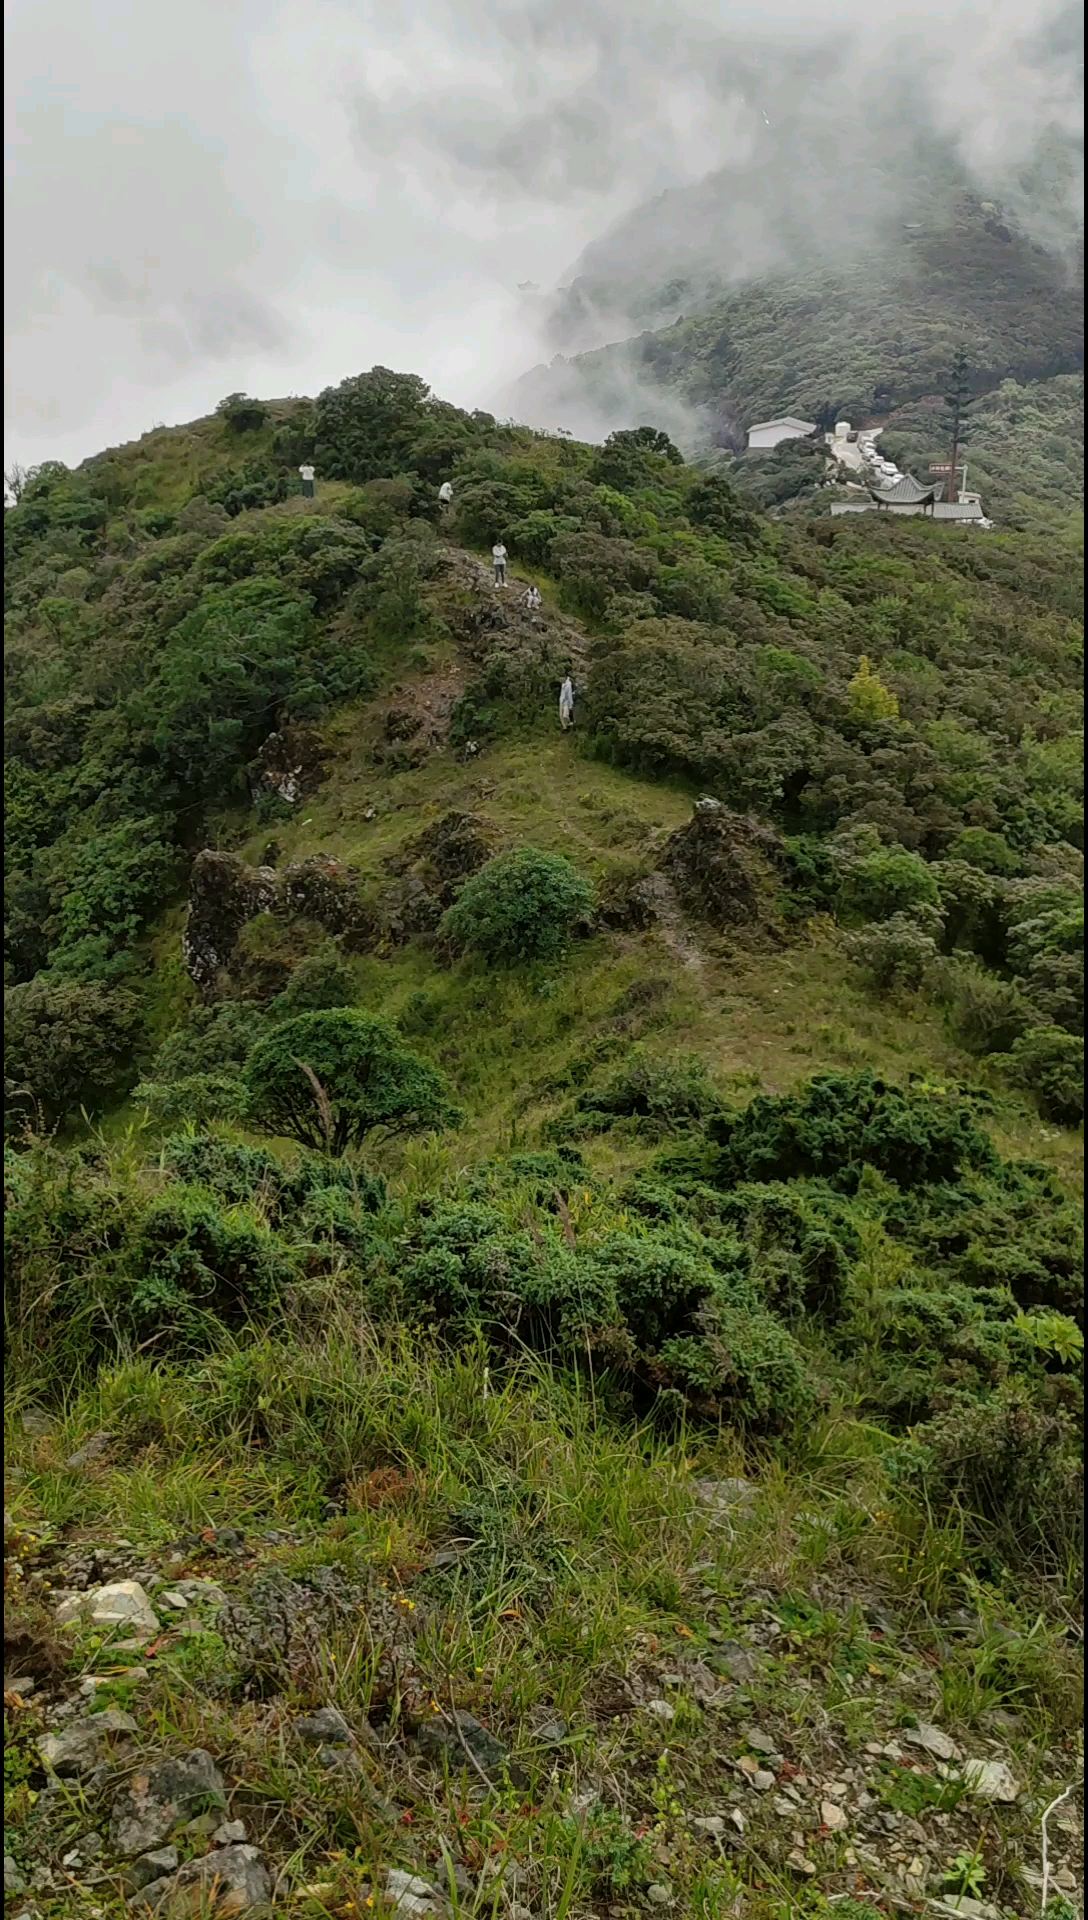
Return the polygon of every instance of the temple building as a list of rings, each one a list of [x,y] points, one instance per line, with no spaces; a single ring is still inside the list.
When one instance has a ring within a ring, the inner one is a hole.
[[[841,499],[831,502],[831,515],[877,511],[910,516],[923,515],[937,520],[973,523],[985,528],[992,524],[983,514],[980,496],[976,493],[961,493],[956,502],[947,502],[937,498],[938,488],[933,484],[922,483],[907,473],[889,485],[869,485],[866,498]]]

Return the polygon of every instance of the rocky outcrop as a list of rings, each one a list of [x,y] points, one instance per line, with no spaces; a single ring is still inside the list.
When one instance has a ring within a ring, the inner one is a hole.
[[[290,726],[270,735],[247,770],[251,792],[255,802],[271,796],[288,806],[296,806],[322,783],[327,770],[322,740],[314,730],[300,726]]]
[[[244,927],[260,914],[269,913],[284,920],[305,919],[340,937],[349,950],[364,951],[378,938],[378,923],[360,895],[361,877],[356,869],[320,854],[277,871],[269,867],[251,868],[236,855],[206,849],[197,856],[191,874],[188,918],[183,936],[183,959],[191,978],[207,1000],[230,990],[230,963]]]
[[[778,928],[782,844],[775,832],[751,816],[736,814],[711,797],[697,801],[691,821],[667,840],[659,865],[672,883],[678,898],[686,910],[722,930],[760,929],[766,932]]]
[[[191,979],[205,998],[212,999],[223,989],[228,964],[242,927],[260,912],[274,910],[281,888],[281,877],[271,868],[251,868],[236,855],[207,849],[198,854],[190,876],[189,909],[182,942],[183,960]]]
[[[394,944],[435,933],[444,912],[452,904],[461,883],[485,864],[497,850],[497,835],[493,825],[475,814],[455,811],[447,814],[405,844],[401,850],[386,861],[386,869],[394,878],[381,903],[382,931]]]

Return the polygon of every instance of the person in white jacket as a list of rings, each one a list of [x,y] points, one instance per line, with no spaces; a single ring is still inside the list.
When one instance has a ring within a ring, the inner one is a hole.
[[[301,478],[303,496],[307,498],[313,498],[315,491],[314,483],[315,475],[315,469],[313,465],[308,463],[303,463],[298,470]]]
[[[443,512],[448,511],[452,504],[453,496],[452,484],[446,480],[440,487],[438,493],[439,504]]]
[[[575,691],[569,672],[564,679],[559,693],[559,711],[560,723],[563,730],[568,730],[573,724]]]
[[[497,541],[492,547],[492,557],[494,569],[494,582],[496,586],[506,587],[507,550],[501,541]]]

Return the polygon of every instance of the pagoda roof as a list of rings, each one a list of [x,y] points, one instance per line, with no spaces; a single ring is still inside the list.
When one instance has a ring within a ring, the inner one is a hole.
[[[888,487],[874,487],[870,489],[873,498],[881,504],[903,506],[929,504],[935,502],[936,490],[933,485],[924,485],[910,475],[905,475]]]

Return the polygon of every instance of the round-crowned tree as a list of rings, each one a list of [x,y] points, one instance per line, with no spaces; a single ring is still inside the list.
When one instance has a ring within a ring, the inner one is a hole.
[[[531,959],[554,959],[565,950],[576,922],[593,910],[595,895],[591,883],[564,857],[525,846],[494,858],[466,882],[459,896],[442,920],[442,931],[458,946],[480,952],[489,960],[508,964]]]
[[[393,1026],[380,1018],[352,1009],[328,1009],[303,1014],[276,1027],[251,1053],[244,1072],[245,1115],[265,1132],[293,1137],[307,1146],[339,1155],[378,1131],[388,1135],[422,1130],[455,1123],[457,1116],[442,1076],[405,1046]]]

